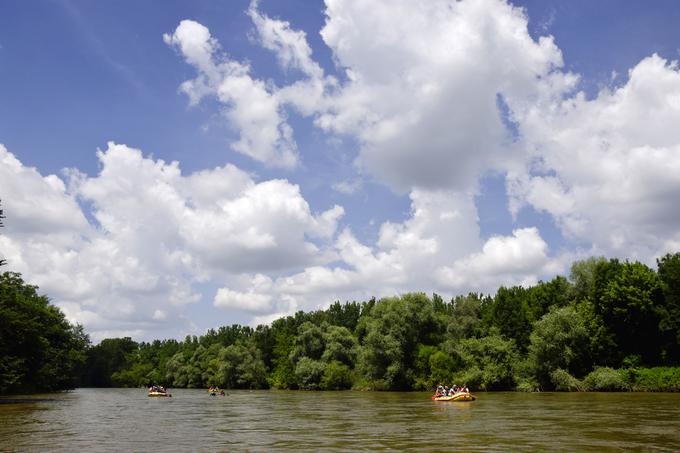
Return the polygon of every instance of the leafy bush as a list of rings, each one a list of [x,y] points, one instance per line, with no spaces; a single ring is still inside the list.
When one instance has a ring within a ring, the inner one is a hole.
[[[626,382],[622,372],[608,367],[598,367],[593,371],[587,375],[583,382],[586,388],[587,389],[593,391],[619,391],[628,390],[629,387]]]
[[[654,367],[652,368],[642,368],[632,369],[627,371],[628,377],[632,380],[631,385],[634,391],[674,392],[680,391],[680,367]]]
[[[550,373],[551,382],[555,389],[559,391],[583,391],[584,387],[582,383],[576,378],[571,375],[566,371],[558,368]]]
[[[536,376],[536,364],[530,356],[515,363],[513,369],[515,382],[517,383],[515,390],[523,392],[537,392],[541,390],[541,386]]]
[[[316,390],[320,388],[320,383],[325,370],[325,365],[323,362],[306,357],[302,357],[298,362],[295,369],[295,374],[298,385],[300,389],[309,390]]]
[[[352,388],[352,373],[350,367],[339,361],[332,361],[327,364],[320,382],[320,388],[323,390],[340,390]]]
[[[536,392],[540,390],[540,387],[537,381],[531,379],[527,379],[519,378],[516,388],[517,391],[530,393],[531,392]]]

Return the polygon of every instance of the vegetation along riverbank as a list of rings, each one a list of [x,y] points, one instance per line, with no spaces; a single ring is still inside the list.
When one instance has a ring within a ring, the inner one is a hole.
[[[81,326],[71,325],[37,288],[24,282],[19,274],[7,272],[0,276],[0,394],[65,389],[77,386],[106,387],[137,387],[155,383],[171,387],[201,388],[216,385],[225,388],[428,390],[439,383],[464,383],[473,390],[574,391],[680,391],[680,252],[657,259],[657,271],[640,263],[595,257],[572,264],[569,279],[562,276],[528,287],[500,287],[494,295],[469,294],[446,301],[436,294],[412,293],[385,299],[333,304],[326,310],[298,313],[255,328],[238,325],[225,326],[179,341],[173,339],[139,343],[129,338],[109,338],[93,346]]]

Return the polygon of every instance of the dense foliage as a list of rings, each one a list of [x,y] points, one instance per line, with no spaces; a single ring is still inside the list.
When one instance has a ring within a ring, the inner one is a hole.
[[[47,297],[38,294],[36,287],[24,283],[19,274],[7,272],[0,275],[0,393],[9,393],[58,390],[73,388],[78,384],[78,379],[86,357],[86,351],[89,341],[81,326],[75,326],[70,324],[59,309],[49,303]]]
[[[335,303],[326,310],[296,314],[256,328],[234,325],[209,331],[201,337],[189,336],[183,341],[172,340],[136,343],[129,338],[105,340],[89,349],[84,384],[95,386],[138,386],[156,383],[168,386],[197,388],[212,385],[231,388],[342,389],[354,388],[384,390],[429,389],[439,383],[456,383],[483,390],[680,390],[680,280],[680,252],[659,258],[657,272],[642,263],[594,258],[574,263],[569,278],[560,277],[528,287],[500,287],[493,297],[474,293],[445,301],[435,293],[432,297],[419,293],[357,303]]]

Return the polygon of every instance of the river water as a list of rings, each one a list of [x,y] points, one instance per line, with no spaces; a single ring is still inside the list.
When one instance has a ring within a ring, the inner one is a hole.
[[[0,399],[0,451],[266,451],[287,450],[388,451],[407,450],[430,451],[464,450],[503,451],[568,451],[637,450],[680,451],[680,394],[638,393],[479,393],[477,401],[466,403],[433,402],[426,393],[231,391],[224,397],[210,397],[205,390],[171,390],[173,398],[148,398],[144,389],[80,389],[66,393]]]

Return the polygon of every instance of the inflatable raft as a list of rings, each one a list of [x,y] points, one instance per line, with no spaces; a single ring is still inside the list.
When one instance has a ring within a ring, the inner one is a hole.
[[[149,397],[169,397],[173,396],[169,393],[165,392],[154,391],[151,391],[147,393]]]
[[[435,401],[450,402],[464,402],[477,400],[475,396],[468,392],[459,392],[449,396],[434,396],[432,399]]]

